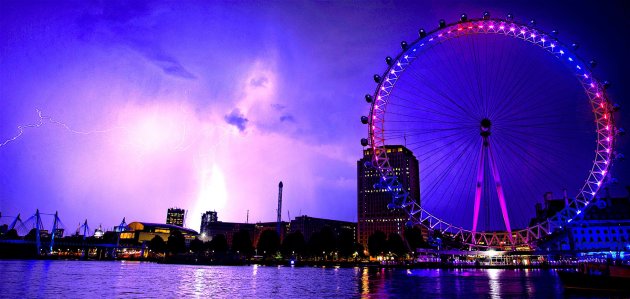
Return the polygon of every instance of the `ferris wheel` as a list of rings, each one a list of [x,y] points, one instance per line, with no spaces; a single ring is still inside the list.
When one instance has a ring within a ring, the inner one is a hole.
[[[610,167],[615,157],[614,146],[615,138],[622,130],[615,127],[613,113],[617,108],[606,95],[608,83],[599,81],[593,74],[594,61],[586,62],[573,53],[579,45],[559,42],[556,31],[546,33],[536,27],[534,22],[524,23],[516,22],[510,13],[505,19],[492,18],[486,11],[480,19],[469,19],[464,13],[458,22],[447,24],[443,19],[434,31],[419,30],[419,36],[413,43],[401,42],[402,51],[394,57],[386,57],[387,69],[382,75],[373,75],[378,88],[364,98],[371,105],[369,115],[361,118],[361,122],[368,125],[368,137],[361,140],[362,146],[371,148],[373,155],[368,167],[374,167],[380,175],[379,187],[392,193],[391,209],[404,209],[409,215],[409,225],[421,224],[432,230],[439,230],[464,244],[480,248],[513,248],[517,246],[534,246],[536,241],[571,222],[596,200],[598,192],[609,179]],[[403,145],[413,152],[420,164],[420,199],[415,198],[403,188],[390,163],[385,145]],[[536,203],[542,204],[545,192],[565,201],[559,213],[540,219],[536,214]]]

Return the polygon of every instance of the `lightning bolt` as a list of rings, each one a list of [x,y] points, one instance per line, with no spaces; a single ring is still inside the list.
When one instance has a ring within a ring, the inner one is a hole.
[[[58,125],[62,127],[69,132],[76,134],[86,135],[94,133],[105,133],[123,128],[121,127],[116,127],[104,130],[80,131],[73,129],[65,123],[60,121],[54,120],[52,117],[44,115],[41,110],[35,109],[37,113],[39,118],[37,123],[22,125],[17,126],[18,132],[15,136],[6,140],[2,143],[0,143],[0,147],[7,145],[7,144],[15,141],[19,138],[24,134],[26,128],[38,128],[47,123]]]

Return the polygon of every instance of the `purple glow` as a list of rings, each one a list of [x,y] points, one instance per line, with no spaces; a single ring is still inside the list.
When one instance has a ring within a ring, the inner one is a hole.
[[[479,11],[479,6],[466,2],[450,5],[419,3],[363,3],[273,2],[269,3],[208,1],[197,2],[91,1],[4,1],[0,14],[0,142],[17,134],[17,126],[37,122],[36,108],[79,131],[118,130],[95,134],[77,134],[49,122],[38,128],[29,128],[15,141],[0,147],[0,211],[3,215],[30,214],[37,208],[47,212],[59,211],[67,226],[84,219],[107,228],[126,216],[128,220],[162,222],[167,207],[178,206],[189,210],[188,226],[198,230],[199,214],[206,210],[217,210],[222,221],[244,221],[248,209],[251,221],[275,220],[275,210],[268,207],[275,199],[277,180],[286,182],[286,206],[294,216],[300,211],[311,216],[356,221],[356,160],[362,156],[357,140],[366,134],[367,126],[349,122],[367,110],[362,94],[376,90],[371,74],[385,71],[382,57],[399,53],[398,40],[409,40],[420,24],[432,30],[438,25],[422,24],[416,20],[453,19],[461,10]],[[610,78],[622,78],[626,54],[607,37],[607,21],[589,23],[567,16],[558,18],[549,7],[560,5],[528,3],[515,6],[523,16],[540,16],[549,24],[607,50],[590,47],[593,57],[602,57],[598,71]],[[497,15],[505,15],[505,3],[497,1],[484,6]],[[590,13],[592,5],[576,5],[577,9]],[[593,14],[596,20],[613,20],[605,14]],[[600,33],[596,39],[585,33],[592,29]],[[517,28],[507,21],[511,33]]]

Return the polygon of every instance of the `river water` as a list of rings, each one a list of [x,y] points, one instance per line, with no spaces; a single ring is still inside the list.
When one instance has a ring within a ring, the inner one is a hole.
[[[339,268],[331,267],[224,266],[171,265],[139,262],[115,261],[84,261],[0,260],[0,298],[111,298],[115,297],[144,298],[178,298],[187,297],[227,298],[455,298],[586,298],[580,294],[565,294],[556,272],[552,270],[527,270],[477,269],[455,270],[417,269]]]

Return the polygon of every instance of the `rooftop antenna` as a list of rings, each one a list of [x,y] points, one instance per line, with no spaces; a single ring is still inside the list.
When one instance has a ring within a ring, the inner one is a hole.
[[[248,222],[249,218],[249,210],[247,210],[246,223],[250,223]]]

